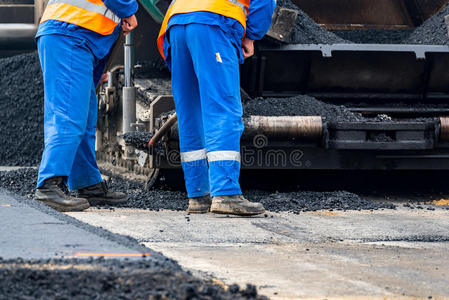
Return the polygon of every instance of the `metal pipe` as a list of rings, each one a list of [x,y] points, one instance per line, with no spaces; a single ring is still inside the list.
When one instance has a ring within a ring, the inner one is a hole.
[[[323,124],[321,116],[282,116],[278,117],[270,116],[250,116],[249,118],[245,118],[244,121],[245,128],[244,135],[249,136],[260,134],[267,136],[278,137],[305,138],[311,139],[312,138],[316,139],[321,138],[323,130]]]
[[[125,71],[124,69],[125,81],[124,86],[127,87],[132,87],[133,63],[133,33],[129,33],[126,37],[125,41],[124,50],[124,59]]]
[[[243,119],[245,129],[242,138],[247,139],[252,138],[258,135],[263,135],[267,137],[287,138],[291,138],[311,140],[317,140],[321,138],[323,134],[323,122],[321,116],[282,116],[278,117],[272,116],[252,116]],[[170,133],[170,138],[179,139],[179,135],[177,126],[174,126],[176,119],[172,121],[173,115],[156,134],[153,138],[153,145],[159,138],[159,133],[164,134],[167,127],[173,127]]]
[[[125,81],[123,89],[122,107],[123,117],[122,130],[123,134],[128,132],[135,131],[135,127],[130,125],[136,123],[136,90],[133,86],[133,82],[132,78],[133,74],[133,68],[134,64],[133,59],[133,36],[130,32],[126,37],[124,48],[124,65]]]

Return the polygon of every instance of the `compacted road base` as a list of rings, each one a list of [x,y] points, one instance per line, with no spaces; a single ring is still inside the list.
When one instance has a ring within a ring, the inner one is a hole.
[[[321,211],[296,214],[283,212],[279,213],[268,213],[259,217],[241,218],[209,214],[203,215],[190,215],[184,212],[139,210],[123,208],[109,210],[93,208],[81,213],[69,213],[75,218],[94,225],[100,225],[113,232],[132,236],[145,245],[177,260],[182,266],[192,270],[208,273],[225,282],[236,282],[242,285],[248,282],[256,284],[262,294],[274,298],[306,298],[321,299],[339,298],[368,299],[400,298],[447,299],[449,295],[449,210],[435,206],[435,210],[413,209],[400,205],[396,210],[360,211]]]

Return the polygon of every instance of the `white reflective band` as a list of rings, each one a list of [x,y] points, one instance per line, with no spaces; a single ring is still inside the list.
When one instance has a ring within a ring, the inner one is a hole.
[[[236,161],[240,162],[240,152],[234,151],[215,151],[207,153],[207,157],[209,162],[222,161]]]
[[[206,149],[201,149],[201,150],[186,152],[181,153],[181,162],[190,162],[206,159]]]
[[[116,23],[120,23],[120,18],[118,17],[104,5],[100,5],[92,3],[86,0],[49,0],[48,5],[52,4],[56,4],[60,3],[72,5],[86,10],[92,12],[100,14],[110,19]]]

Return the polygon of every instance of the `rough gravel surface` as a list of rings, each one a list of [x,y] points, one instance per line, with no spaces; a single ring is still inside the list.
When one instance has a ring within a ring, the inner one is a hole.
[[[19,166],[30,166],[37,165],[40,161],[43,148],[43,82],[37,53],[30,53],[2,59],[0,59],[0,142],[0,165]]]
[[[177,267],[170,266],[157,261],[146,260],[130,261],[97,259],[77,260],[73,259],[65,260],[37,260],[25,261],[20,259],[14,260],[4,260],[0,259],[0,296],[5,299],[268,299],[258,295],[256,287],[251,285],[241,288],[237,285],[233,285],[226,289],[209,281],[201,280]]]
[[[319,25],[303,11],[289,0],[278,0],[277,5],[285,8],[294,9],[298,11],[298,16],[296,25],[294,29],[289,43],[294,44],[330,44],[349,43],[343,39],[335,34],[326,30]]]
[[[340,211],[353,210],[376,210],[385,208],[386,209],[396,209],[395,205],[391,203],[382,203],[365,200],[354,194],[346,191],[326,192],[317,192],[305,191],[285,193],[270,193],[262,191],[248,191],[247,194],[253,200],[261,203],[269,210],[274,212],[289,211],[295,213],[322,210],[336,210]]]
[[[265,99],[261,98],[257,98],[249,101],[244,104],[244,116],[256,115],[265,116],[322,116],[327,121],[363,121],[364,119],[362,115],[358,113],[354,113],[348,110],[343,106],[334,105],[323,102],[313,97],[305,95],[298,95],[298,96],[287,98],[269,98]]]
[[[34,198],[34,192],[36,187],[38,170],[37,169],[29,168],[18,169],[20,170],[10,171],[0,171],[0,188],[4,188],[24,197],[30,198]]]
[[[303,211],[330,210],[376,210],[382,208],[394,209],[396,206],[390,203],[382,203],[365,200],[355,194],[343,191],[329,192],[319,192],[307,191],[276,193],[259,190],[248,190],[244,194],[251,201],[261,202],[267,210],[275,212],[284,211],[295,213]],[[166,187],[155,188],[149,191],[145,189],[144,184],[136,181],[127,180],[117,176],[111,176],[108,181],[108,185],[111,189],[119,191],[126,191],[130,199],[128,203],[121,207],[137,208],[157,211],[162,209],[169,210],[182,211],[186,209],[188,204],[186,192],[178,190],[171,190]],[[33,196],[37,174],[37,170],[33,169],[22,169],[17,171],[0,172],[0,187],[2,187],[29,198]]]
[[[445,23],[445,16],[449,14],[449,4],[445,7],[438,13],[426,21],[420,26],[415,29],[413,33],[411,33],[409,37],[402,42],[405,44],[417,44],[440,45],[449,45],[449,39],[447,26]]]

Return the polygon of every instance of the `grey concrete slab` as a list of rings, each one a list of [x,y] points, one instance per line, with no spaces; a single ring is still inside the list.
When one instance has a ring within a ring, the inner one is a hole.
[[[71,222],[69,217],[58,218],[59,213],[55,212],[51,215],[51,210],[43,211],[19,201],[13,195],[0,190],[0,257],[6,259],[19,257],[29,259],[49,258],[58,257],[70,257],[77,253],[141,253],[139,251],[113,241],[94,232],[90,232],[84,228],[76,225],[77,221]]]
[[[275,298],[370,298],[399,298],[403,297],[422,298],[449,298],[449,211],[438,208],[434,211],[406,209],[401,207],[397,210],[335,212],[313,212],[296,215],[288,213],[268,213],[268,217],[236,218],[210,214],[200,215],[189,215],[184,212],[163,211],[157,212],[127,209],[104,210],[92,209],[85,212],[69,214],[92,225],[100,225],[115,233],[130,235],[151,248],[177,260],[184,268],[199,272],[205,272],[228,284],[235,282],[241,284],[252,283],[258,285],[262,294]]]

